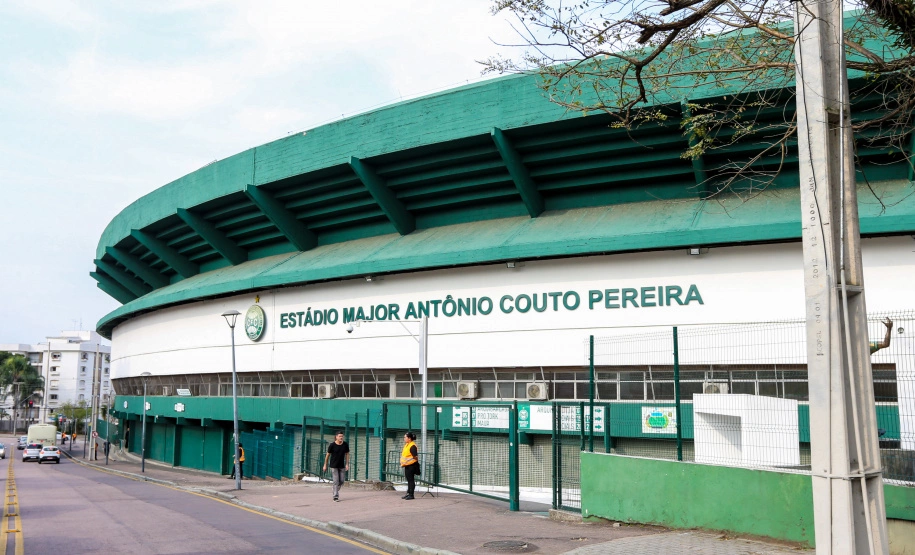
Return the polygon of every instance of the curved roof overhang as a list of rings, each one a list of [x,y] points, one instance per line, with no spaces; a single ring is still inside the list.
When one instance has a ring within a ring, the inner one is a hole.
[[[131,301],[99,321],[99,333],[109,338],[114,327],[130,317],[163,307],[244,292],[373,275],[498,262],[696,246],[708,246],[798,240],[800,236],[800,210],[798,190],[772,190],[746,201],[672,200],[547,212],[538,218],[514,217],[421,230],[405,236],[391,234],[325,246],[301,252],[270,256],[187,278]],[[869,235],[908,233],[915,229],[915,197],[911,183],[903,181],[873,183],[860,191],[860,214],[862,234]]]
[[[213,163],[144,196],[120,212],[104,230],[97,248],[93,275],[100,288],[124,304],[97,323],[106,338],[120,321],[150,310],[238,292],[350,278],[356,276],[536,258],[584,255],[686,246],[793,240],[800,236],[796,143],[757,159],[765,132],[745,134],[727,146],[690,160],[682,157],[690,142],[678,125],[691,103],[718,104],[739,92],[713,83],[694,89],[691,99],[674,98],[672,90],[655,91],[654,105],[670,122],[644,125],[633,130],[615,128],[611,115],[570,113],[545,98],[533,75],[500,78],[401,103],[292,135]],[[909,138],[910,152],[870,146],[862,136],[856,149],[859,182],[873,184],[896,201],[870,204],[869,189],[859,197],[862,234],[915,232],[915,208],[907,195],[915,176],[906,156],[915,154],[915,132]],[[748,92],[778,100],[749,116],[770,134],[785,126],[794,110],[793,95],[782,77],[775,88]],[[746,163],[757,176],[778,173],[776,179],[746,179],[723,193],[715,193],[730,169]],[[884,109],[880,94],[853,97],[853,112]]]

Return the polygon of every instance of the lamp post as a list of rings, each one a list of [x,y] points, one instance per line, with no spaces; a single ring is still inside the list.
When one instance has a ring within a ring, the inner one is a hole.
[[[233,409],[234,439],[234,450],[235,482],[236,490],[241,490],[240,448],[239,447],[239,427],[237,403],[237,381],[235,352],[234,329],[237,317],[241,314],[237,311],[233,310],[222,314],[230,328],[232,360],[232,387]]]
[[[413,334],[402,321],[398,320],[381,321],[379,320],[357,320],[356,325],[362,322],[381,323],[397,323],[401,325],[419,345],[419,356],[418,367],[421,377],[421,443],[420,448],[421,462],[421,467],[425,460],[425,455],[427,428],[427,410],[426,410],[428,390],[428,318],[424,316],[419,319],[419,332],[418,336]],[[352,333],[354,328],[351,323],[346,329],[348,333]]]
[[[141,437],[141,472],[145,473],[145,459],[146,437],[147,400],[147,384],[148,378],[152,374],[149,372],[144,372],[140,375],[143,379],[143,417]]]

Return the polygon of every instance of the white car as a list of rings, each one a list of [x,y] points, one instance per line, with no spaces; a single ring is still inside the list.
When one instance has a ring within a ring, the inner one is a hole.
[[[26,436],[20,436],[17,446],[18,451],[19,450],[24,450],[28,443],[28,437]]]
[[[31,443],[26,446],[23,452],[22,460],[25,461],[32,459],[40,460],[41,453],[43,448],[42,444],[35,443]]]
[[[60,461],[60,452],[57,446],[44,446],[40,452],[39,461],[38,459],[39,464],[46,461],[52,461],[59,465]]]

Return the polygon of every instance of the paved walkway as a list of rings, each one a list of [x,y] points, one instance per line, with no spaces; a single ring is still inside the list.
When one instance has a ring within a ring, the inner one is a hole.
[[[167,466],[148,460],[142,476],[139,462],[131,455],[121,455],[122,460],[84,461],[78,444],[73,453],[76,461],[106,470],[218,497],[246,507],[359,539],[393,553],[447,554],[520,553],[592,555],[622,553],[628,555],[686,553],[694,554],[783,555],[813,552],[778,545],[725,537],[721,534],[692,531],[671,531],[658,527],[626,524],[569,522],[550,519],[548,506],[522,502],[521,512],[509,512],[507,503],[456,493],[443,493],[407,501],[402,500],[403,491],[379,491],[370,486],[350,483],[342,490],[339,502],[333,502],[330,484],[326,482],[243,480],[241,492],[234,490],[235,481],[210,473]]]

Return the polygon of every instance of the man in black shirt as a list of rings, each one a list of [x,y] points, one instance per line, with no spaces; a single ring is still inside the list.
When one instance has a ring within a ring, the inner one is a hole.
[[[323,468],[325,472],[329,465],[332,471],[333,487],[333,501],[339,501],[339,491],[345,480],[349,465],[349,448],[348,443],[344,441],[344,432],[338,431],[335,436],[335,441],[331,442],[328,447]]]

